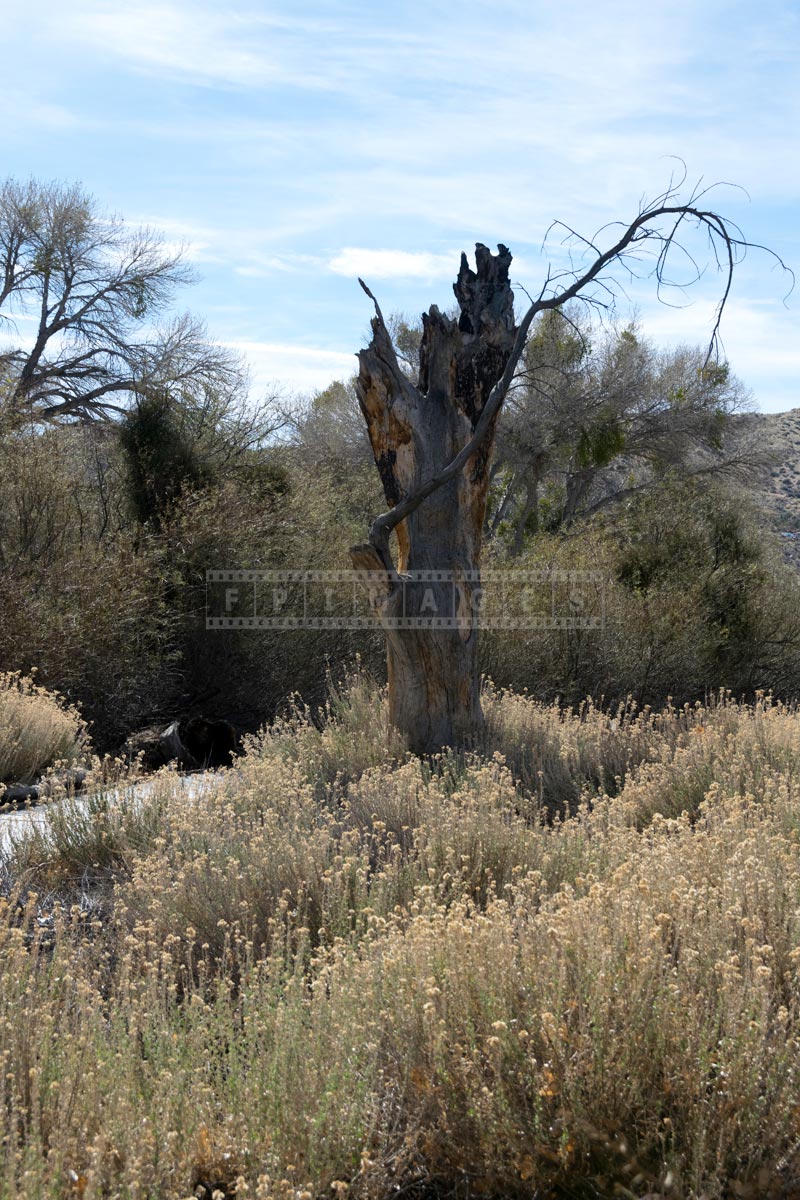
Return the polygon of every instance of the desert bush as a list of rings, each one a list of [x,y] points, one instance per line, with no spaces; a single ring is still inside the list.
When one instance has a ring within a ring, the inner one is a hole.
[[[671,697],[681,702],[704,699],[722,687],[753,700],[757,690],[772,690],[787,698],[797,695],[800,684],[800,582],[795,569],[782,562],[776,536],[765,529],[751,497],[740,490],[684,484],[611,508],[607,514],[558,534],[542,532],[528,540],[523,556],[514,559],[514,567],[533,570],[598,571],[603,575],[601,629],[575,628],[486,632],[482,645],[482,670],[500,685],[530,692],[541,699],[577,704],[589,696],[597,703],[616,705],[632,695],[639,705],[661,706]],[[496,548],[490,566],[505,566]]]
[[[508,689],[498,689],[487,680],[481,693],[486,723],[485,746],[504,756],[517,780],[551,812],[574,810],[584,792],[615,791],[631,766],[670,748],[695,719],[691,710],[654,712],[648,708],[640,711],[631,699],[609,710],[588,699],[573,709],[554,703],[545,703]]]
[[[708,706],[695,705],[690,711],[692,722],[685,737],[679,737],[671,747],[663,747],[657,757],[638,765],[631,772],[622,793],[623,800],[635,806],[638,821],[645,822],[653,815],[678,816],[686,812],[693,819],[701,809],[709,789],[715,786],[724,788],[727,794],[749,796],[757,800],[771,788],[776,778],[794,779],[800,767],[800,723],[796,709],[762,696],[752,705],[734,702],[728,695],[723,694]]]
[[[128,875],[136,857],[146,854],[158,839],[163,838],[169,817],[169,808],[184,790],[203,786],[191,777],[181,777],[169,768],[148,779],[139,778],[137,767],[123,761],[93,758],[90,762],[82,791],[76,795],[67,794],[39,807],[36,822],[23,832],[10,837],[17,876],[34,875],[62,895],[82,894],[88,884],[96,888]]]
[[[327,678],[328,698],[315,714],[296,695],[271,724],[265,726],[259,734],[244,741],[250,755],[263,758],[283,757],[299,764],[306,779],[314,785],[321,796],[335,780],[345,781],[359,777],[367,768],[401,759],[405,753],[404,741],[389,721],[387,692],[357,661],[336,681],[329,671]]]
[[[36,684],[33,678],[7,672],[0,675],[0,782],[31,783],[56,763],[70,764],[82,759],[88,748],[87,728],[77,709],[68,705],[56,694]]]
[[[485,748],[503,756],[520,788],[538,801],[545,813],[574,812],[582,798],[623,793],[630,799],[635,786],[641,791],[640,820],[653,813],[677,816],[686,811],[695,815],[711,782],[718,779],[734,792],[756,791],[774,771],[795,772],[800,764],[797,709],[759,693],[753,704],[741,703],[724,690],[700,703],[639,709],[632,699],[611,709],[596,705],[591,698],[572,708],[496,687],[486,680],[482,695],[486,723]]]
[[[249,864],[248,896],[264,893],[257,925],[266,927],[278,894],[309,874],[310,868],[280,868],[277,884],[261,879],[278,868],[249,838],[264,839],[271,852],[297,854],[299,847],[320,852],[318,871],[324,873],[345,839],[358,861],[355,869],[374,876],[375,861],[401,854],[405,882],[386,883],[390,893],[405,891],[428,873],[452,872],[456,847],[484,895],[488,875],[466,843],[486,849],[492,843],[509,870],[534,865],[544,852],[541,839],[560,832],[550,846],[574,846],[570,816],[598,820],[609,797],[617,795],[616,820],[643,827],[654,815],[695,815],[714,778],[740,793],[797,766],[797,725],[794,710],[763,697],[754,707],[737,703],[724,693],[708,704],[639,712],[632,702],[609,713],[588,702],[574,710],[484,685],[486,729],[480,754],[449,751],[423,761],[409,756],[388,722],[387,693],[359,668],[331,689],[328,702],[315,715],[297,702],[259,734],[245,739],[247,752],[232,771],[200,782],[184,781],[168,771],[132,789],[127,779],[105,783],[86,800],[52,809],[24,844],[25,863],[46,868],[52,882],[116,863],[124,873],[158,846],[163,859],[159,869],[172,874],[199,856],[233,864],[240,852]],[[216,890],[195,880],[200,868],[194,866],[185,888],[187,898]],[[322,900],[317,894],[310,902],[319,924]],[[186,924],[204,923],[187,914]]]
[[[478,913],[465,901],[444,909],[431,898],[404,928],[391,928],[379,955],[349,966],[366,1012],[381,1003],[385,1091],[394,1098],[398,1134],[389,1159],[435,1187],[456,1187],[466,1175],[494,1194],[531,1195],[555,1186],[592,1188],[602,1196],[629,1187],[631,1194],[712,1195],[780,1195],[794,1173],[797,1135],[793,1092],[799,1045],[794,993],[800,929],[789,915],[798,882],[796,849],[744,800],[716,796],[699,825],[662,821],[607,878],[540,898],[538,875],[523,876],[510,895]]]

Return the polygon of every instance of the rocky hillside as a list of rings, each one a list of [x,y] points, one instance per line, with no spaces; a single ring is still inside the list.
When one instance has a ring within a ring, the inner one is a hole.
[[[785,557],[800,568],[800,407],[784,413],[768,414],[755,414],[746,420],[754,424],[758,440],[771,460],[761,478],[759,490],[772,523],[781,538]]]
[[[765,439],[775,456],[775,461],[764,481],[765,496],[771,509],[775,512],[779,527],[788,532],[800,532],[800,407],[781,414],[760,414],[757,419],[764,430]]]

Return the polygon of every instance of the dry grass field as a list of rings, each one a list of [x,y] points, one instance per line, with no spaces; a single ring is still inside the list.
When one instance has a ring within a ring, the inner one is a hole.
[[[167,771],[135,799],[97,795],[85,812],[58,805],[7,857],[0,922],[0,1197],[104,1198],[424,1196],[547,1197],[782,1197],[800,1194],[800,713],[762,698],[751,707],[721,697],[709,706],[571,714],[518,695],[486,689],[487,735],[479,753],[414,761],[389,737],[382,695],[356,678],[318,721],[299,708],[250,745],[247,754],[210,789],[187,790]]]

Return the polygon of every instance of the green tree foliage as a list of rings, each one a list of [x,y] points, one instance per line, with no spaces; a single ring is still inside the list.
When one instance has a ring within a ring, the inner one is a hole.
[[[602,628],[486,633],[484,669],[495,681],[578,704],[586,695],[615,701],[631,694],[640,704],[701,698],[723,686],[743,695],[760,688],[791,697],[800,692],[800,582],[796,570],[782,561],[775,537],[766,531],[758,505],[739,483],[702,479],[675,480],[656,490],[643,490],[568,530],[544,531],[527,540],[518,564],[523,569],[598,570],[605,579]]]
[[[578,307],[544,313],[535,324],[525,353],[524,366],[499,427],[491,528],[505,533],[512,551],[519,554],[526,534],[544,522],[551,530],[576,521],[623,499],[674,480],[715,476],[745,476],[760,463],[760,449],[745,437],[734,417],[747,409],[749,396],[725,364],[707,366],[702,350],[688,346],[660,352],[633,323],[621,328],[601,329],[592,325]]]
[[[159,528],[169,509],[176,503],[182,492],[200,490],[211,478],[210,469],[203,463],[195,442],[187,438],[167,396],[155,393],[139,398],[132,409],[124,417],[119,436],[127,467],[129,496],[136,517],[143,524],[151,523]]]
[[[350,566],[346,550],[349,536],[354,538],[381,502],[380,482],[376,477],[373,458],[352,380],[347,382],[337,381],[318,393],[294,416],[291,435],[284,449],[284,460],[297,482],[314,478],[313,493],[301,485],[295,488],[297,503],[309,509],[306,515],[297,517],[307,528],[319,528],[322,523],[332,531],[327,547],[307,552],[311,556],[303,566],[322,561],[330,565],[345,567]]]

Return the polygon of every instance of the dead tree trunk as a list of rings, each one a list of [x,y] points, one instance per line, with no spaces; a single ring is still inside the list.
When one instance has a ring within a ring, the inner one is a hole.
[[[686,203],[679,202],[678,185],[671,184],[653,203],[643,205],[628,227],[604,226],[619,233],[616,241],[601,252],[597,243],[604,231],[587,240],[562,227],[584,251],[595,254],[584,270],[549,274],[516,329],[508,271],[512,255],[501,245],[496,256],[480,243],[476,249],[477,272],[470,269],[463,254],[455,291],[461,315],[457,321],[444,317],[434,305],[424,317],[418,385],[403,375],[377,301],[362,282],[376,309],[371,342],[359,355],[357,391],[390,509],[374,520],[367,543],[350,550],[355,567],[380,574],[376,606],[387,635],[391,718],[416,752],[426,753],[464,740],[481,726],[476,630],[471,613],[478,586],[480,553],[495,422],[506,396],[533,320],[540,312],[558,309],[575,297],[606,308],[617,294],[610,268],[621,264],[629,277],[642,262],[659,283],[669,280],[671,253],[686,253],[678,237],[690,226],[706,235],[711,245],[709,258],[722,273],[722,294],[713,327],[708,358],[714,353],[721,316],[730,291],[734,265],[749,243],[719,213],[696,206],[709,189],[696,186]],[[403,573],[448,571],[460,582],[457,627],[396,628],[393,621],[404,602],[406,614],[423,620],[446,611],[451,589],[436,579],[416,588],[402,587]],[[392,559],[388,538],[394,529],[398,539],[397,564]]]
[[[418,754],[467,741],[481,726],[476,624],[472,617],[479,590],[480,557],[496,412],[476,449],[464,468],[435,489],[397,525],[397,564],[390,558],[388,541],[355,546],[350,553],[355,567],[384,573],[378,609],[387,635],[390,718]],[[512,255],[501,245],[496,256],[480,243],[476,249],[477,272],[470,269],[464,254],[454,289],[461,313],[457,320],[443,316],[434,305],[424,317],[418,385],[414,386],[402,373],[379,309],[372,323],[373,335],[369,346],[359,354],[358,394],[388,504],[393,507],[442,473],[470,443],[490,394],[503,375],[515,345],[513,298],[508,273]],[[401,575],[442,572],[452,573],[458,585],[433,579],[402,588]],[[392,628],[403,604],[405,617],[434,622],[432,627]],[[445,619],[450,627],[435,624]]]

